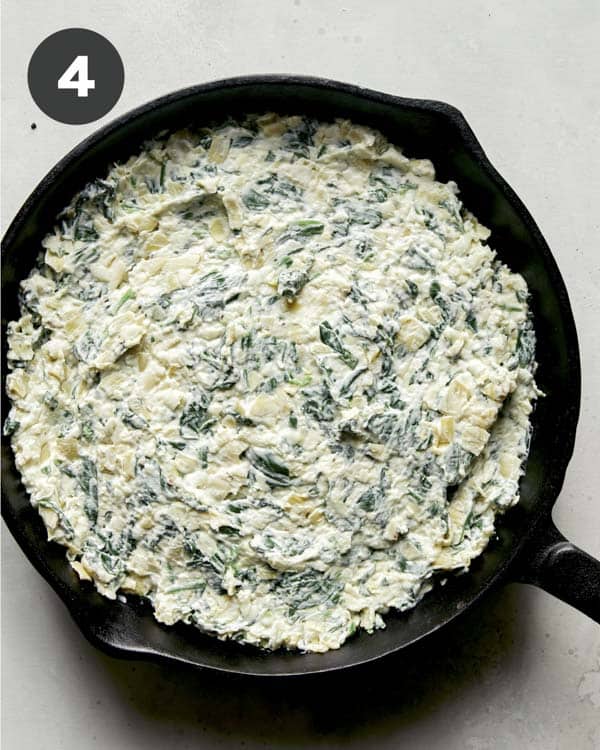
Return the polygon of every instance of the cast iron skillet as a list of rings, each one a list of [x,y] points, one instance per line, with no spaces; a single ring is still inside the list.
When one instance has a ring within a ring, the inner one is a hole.
[[[55,215],[88,180],[104,174],[112,162],[132,155],[147,138],[164,129],[175,129],[191,123],[204,124],[232,114],[273,110],[284,113],[307,113],[322,119],[345,117],[378,129],[411,156],[432,158],[440,180],[454,179],[460,187],[462,200],[492,232],[490,243],[509,266],[524,275],[529,286],[537,336],[538,384],[547,396],[539,401],[533,417],[534,429],[526,473],[521,482],[521,502],[499,521],[497,537],[465,575],[451,576],[445,586],[436,586],[413,611],[387,615],[387,628],[372,635],[360,633],[339,649],[323,655],[261,651],[253,647],[220,641],[189,626],[164,627],[154,620],[149,604],[135,597],[114,601],[99,596],[89,584],[80,583],[65,559],[64,548],[46,541],[45,527],[20,483],[8,441],[2,447],[2,513],[11,532],[29,559],[63,600],[77,624],[90,641],[112,655],[164,659],[225,671],[258,675],[288,675],[328,671],[356,665],[404,648],[443,626],[476,601],[486,590],[502,581],[521,581],[538,585],[600,622],[600,563],[564,539],[551,522],[551,509],[561,488],[573,448],[580,401],[580,366],[576,331],[565,286],[549,248],[525,206],[489,162],[464,117],[455,108],[440,102],[400,98],[328,80],[290,76],[255,76],[218,81],[181,90],[151,102],[117,119],[80,144],[52,169],[27,200],[6,233],[2,251],[3,333],[7,321],[18,317],[17,284],[30,271],[44,235],[52,228]],[[4,413],[8,408],[3,379],[2,394]],[[3,372],[6,368],[6,352],[3,348]]]

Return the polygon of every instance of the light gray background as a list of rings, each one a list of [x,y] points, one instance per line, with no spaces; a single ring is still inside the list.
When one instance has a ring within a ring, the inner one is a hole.
[[[103,122],[155,96],[195,82],[251,72],[294,72],[327,76],[402,95],[447,100],[463,111],[494,164],[523,198],[552,248],[569,289],[579,332],[583,366],[583,403],[576,450],[554,515],[558,526],[575,542],[600,557],[600,382],[599,312],[600,258],[598,247],[600,212],[600,75],[597,41],[600,35],[600,6],[596,0],[461,2],[350,0],[342,4],[325,0],[182,1],[111,1],[7,0],[3,4],[2,218],[4,229],[35,184],[64,153]],[[363,747],[427,749],[541,748],[600,749],[600,629],[587,618],[532,587],[513,585],[496,593],[438,639],[407,658],[391,659],[374,669],[321,683],[265,684],[104,658],[84,641],[62,605],[2,529],[3,735],[5,750],[115,748],[247,748],[292,745],[307,747]],[[51,121],[36,108],[26,88],[26,68],[34,48],[48,34],[68,26],[87,26],[107,36],[122,54],[126,72],[125,89],[117,106],[105,119],[88,126],[67,126]]]

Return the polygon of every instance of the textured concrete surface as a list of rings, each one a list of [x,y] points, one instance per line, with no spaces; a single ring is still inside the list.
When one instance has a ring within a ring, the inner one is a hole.
[[[3,4],[2,217],[4,229],[37,181],[69,149],[103,122],[78,127],[56,124],[37,110],[26,89],[26,66],[35,47],[46,35],[67,26],[86,26],[107,35],[123,56],[127,76],[122,99],[104,121],[159,94],[196,82],[251,72],[292,72],[328,76],[403,95],[446,100],[462,109],[491,159],[528,205],[554,252],[569,289],[579,331],[584,376],[582,412],[576,449],[554,516],[561,530],[579,545],[600,557],[600,470],[597,455],[600,432],[599,254],[600,74],[596,43],[600,30],[600,7],[595,0],[564,2],[442,2],[267,0],[261,2],[113,1],[8,0]],[[588,750],[600,747],[600,629],[584,616],[530,586],[511,585],[497,592],[459,622],[404,658],[391,658],[369,668],[317,681],[282,683],[249,681],[113,660],[98,654],[80,635],[60,602],[34,571],[3,528],[2,545],[3,747],[79,750],[90,748],[253,748],[274,746],[484,749],[523,748]]]

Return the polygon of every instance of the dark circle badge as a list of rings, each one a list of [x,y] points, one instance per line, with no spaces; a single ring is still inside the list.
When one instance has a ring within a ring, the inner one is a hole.
[[[110,41],[100,34],[84,28],[72,28],[59,31],[46,38],[35,50],[28,67],[28,83],[31,94],[38,107],[52,119],[69,124],[85,124],[99,119],[111,110],[120,97],[124,83],[124,69],[120,55]]]

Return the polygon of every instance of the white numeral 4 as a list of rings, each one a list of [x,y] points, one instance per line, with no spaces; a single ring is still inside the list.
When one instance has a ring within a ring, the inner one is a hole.
[[[95,88],[95,81],[88,78],[88,55],[78,55],[67,68],[58,80],[58,89],[76,89],[78,97],[87,97],[90,90]]]

